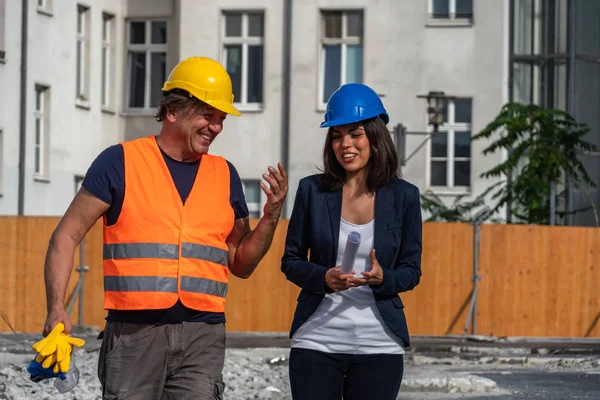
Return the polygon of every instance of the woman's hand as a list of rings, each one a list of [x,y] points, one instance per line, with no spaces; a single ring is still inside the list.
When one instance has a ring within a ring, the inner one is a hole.
[[[375,249],[372,249],[370,254],[371,264],[371,270],[368,272],[360,272],[364,276],[361,278],[350,276],[347,280],[347,288],[368,285],[375,285],[373,286],[381,285],[383,281],[383,271],[375,256]]]
[[[330,268],[327,272],[325,276],[326,285],[330,288],[336,292],[342,291],[348,289],[347,282],[351,275],[349,274],[340,274],[341,265],[334,268]]]

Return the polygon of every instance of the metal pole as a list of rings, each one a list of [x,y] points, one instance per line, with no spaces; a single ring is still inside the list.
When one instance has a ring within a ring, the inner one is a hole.
[[[479,274],[479,257],[480,235],[480,229],[481,225],[480,222],[473,222],[474,230],[474,238],[473,257],[474,255],[473,274],[472,279],[474,283],[473,292],[471,299],[471,302],[466,321],[464,331],[466,336],[468,333],[469,325],[471,325],[471,331],[474,336],[477,330],[477,310],[478,288],[478,283],[481,278]]]
[[[514,12],[515,7],[514,0],[509,0],[509,40],[508,77],[508,102],[514,102],[514,89],[513,85],[514,77],[514,63],[513,59],[514,55],[514,27],[515,23]],[[509,225],[512,221],[511,205],[512,203],[511,199],[509,196],[506,207],[506,220]],[[513,179],[512,172],[509,172],[507,176],[507,187],[510,188]],[[511,151],[510,147],[506,150],[510,157]]]
[[[289,157],[290,135],[291,84],[292,42],[292,34],[293,0],[285,0],[283,7],[284,11],[283,30],[283,44],[282,89],[282,106],[281,129],[281,145],[282,163],[289,173],[291,169]],[[283,210],[283,216],[288,215],[285,204]]]
[[[20,115],[19,138],[18,184],[18,215],[24,215],[25,189],[26,149],[26,115],[27,93],[27,65],[28,59],[27,55],[28,49],[28,0],[22,0],[21,52],[20,88]]]
[[[549,225],[552,225],[550,226],[556,225],[556,183],[551,181],[550,186],[550,206],[549,221]]]
[[[575,19],[575,0],[569,0],[568,5],[568,11],[567,32],[568,38],[567,42],[568,50],[568,63],[567,74],[568,72],[567,83],[568,86],[567,91],[567,112],[574,117],[575,105],[575,33],[574,25]],[[571,226],[573,225],[573,216],[572,214],[574,206],[573,201],[573,182],[571,176],[567,175],[566,179],[567,185],[567,199],[566,204],[567,208],[566,221],[566,225]]]
[[[472,333],[475,335],[477,331],[477,319],[478,287],[478,283],[481,278],[479,274],[479,261],[480,239],[480,231],[481,225],[477,222],[475,223],[474,242],[474,278],[473,276],[474,284],[474,297],[473,318]]]

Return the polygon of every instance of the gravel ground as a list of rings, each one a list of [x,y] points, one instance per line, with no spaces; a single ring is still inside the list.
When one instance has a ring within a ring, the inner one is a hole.
[[[227,350],[224,372],[224,380],[226,384],[225,399],[263,399],[278,400],[289,399],[289,385],[287,373],[287,358],[289,354],[289,349],[281,348],[264,348],[260,349],[233,349]],[[76,362],[81,374],[79,384],[71,391],[64,394],[59,394],[51,381],[36,383],[30,382],[26,368],[26,355],[14,355],[14,361],[9,363],[4,359],[4,366],[0,365],[0,400],[49,400],[53,399],[86,400],[94,400],[101,399],[100,392],[100,387],[96,372],[98,352],[92,352],[76,349]]]
[[[492,349],[453,347],[449,351],[439,352],[418,351],[407,354],[405,361],[405,374],[399,399],[405,400],[496,399],[530,399],[531,390],[541,391],[545,385],[534,386],[534,380],[565,382],[565,397],[555,397],[559,399],[566,398],[596,399],[600,391],[600,354],[579,355],[553,354],[547,351],[538,351],[533,354],[530,349]],[[79,385],[73,390],[61,396],[53,386],[53,382],[34,383],[29,380],[26,365],[32,357],[31,344],[39,338],[34,335],[0,335],[0,400],[48,400],[52,399],[89,400],[101,399],[100,388],[96,372],[99,342],[92,336],[88,337],[84,348],[75,350],[76,361],[81,373]],[[276,400],[289,400],[288,360],[289,348],[282,343],[275,347],[256,347],[244,348],[243,344],[252,346],[259,344],[250,340],[232,341],[226,353],[224,376],[226,386],[224,398],[239,400],[253,399]],[[589,397],[572,397],[577,392],[588,393]],[[547,394],[545,400],[555,399]]]

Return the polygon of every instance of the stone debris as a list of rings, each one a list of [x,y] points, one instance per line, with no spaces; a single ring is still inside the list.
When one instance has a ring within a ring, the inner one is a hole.
[[[464,394],[465,396],[498,394],[500,390],[494,381],[477,375],[481,371],[522,369],[561,370],[598,370],[600,360],[599,356],[567,357],[505,351],[472,352],[464,348],[442,353],[407,353],[405,357],[405,373],[401,388],[401,393],[419,392]],[[281,347],[262,347],[258,348],[229,348],[226,353],[225,364],[223,373],[225,385],[224,399],[229,400],[287,400],[291,400],[288,374],[289,348]],[[9,348],[0,351],[0,400],[55,400],[100,400],[100,387],[97,376],[97,366],[98,348],[91,342],[82,349],[75,349],[75,355],[81,375],[79,384],[74,390],[62,395],[53,387],[53,382],[32,383],[25,368],[32,357],[29,341],[19,341]]]
[[[223,371],[225,384],[225,399],[233,399],[288,400],[290,397],[286,395],[289,391],[287,356],[289,349],[249,349],[247,350],[227,350],[225,366]],[[100,400],[100,386],[97,376],[97,351],[89,352],[84,350],[76,349],[75,357],[81,374],[79,383],[75,389],[62,395],[53,386],[53,381],[48,381],[37,383],[31,382],[26,369],[29,358],[18,357],[13,359],[14,363],[5,362],[8,358],[7,353],[0,354],[0,400],[52,400],[56,399],[67,400]],[[264,359],[277,361],[267,363]]]

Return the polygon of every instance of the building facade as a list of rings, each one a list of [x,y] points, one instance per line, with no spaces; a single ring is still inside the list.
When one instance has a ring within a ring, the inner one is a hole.
[[[31,0],[22,2],[11,0],[0,0],[0,86],[2,90],[0,111],[1,181],[0,215],[61,215],[65,211],[90,163],[102,149],[122,139],[123,120],[120,116],[122,75],[119,67],[123,62],[122,53],[123,45],[119,39],[123,34],[124,8],[119,0],[96,0],[93,4],[59,0]],[[23,31],[24,19],[27,25]]]
[[[80,0],[28,0],[25,48],[22,39],[22,5],[13,0],[0,0],[0,85],[3,89],[0,111],[1,179],[0,214],[59,215],[65,211],[79,182],[98,152],[117,142],[159,133],[160,126],[153,117],[165,78],[178,60],[198,54],[221,60],[232,77],[237,105],[243,117],[228,117],[223,131],[210,150],[229,159],[239,171],[253,218],[260,215],[265,200],[258,185],[267,166],[283,161],[290,175],[290,191],[285,214],[289,216],[299,179],[319,171],[326,130],[319,128],[328,96],[342,83],[363,82],[379,92],[391,118],[389,129],[402,123],[408,130],[404,155],[411,156],[401,170],[404,177],[424,191],[431,190],[449,202],[462,193],[474,198],[494,182],[478,176],[503,160],[504,154],[481,155],[486,143],[469,139],[495,117],[502,105],[515,96],[514,54],[515,0],[244,0]],[[429,137],[425,101],[417,96],[437,89],[454,98],[447,107],[446,122],[435,137]],[[22,51],[26,56],[25,76],[21,75]]]

